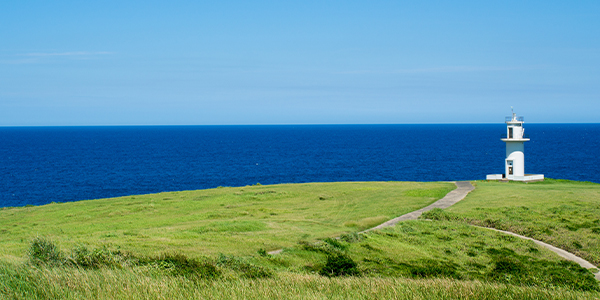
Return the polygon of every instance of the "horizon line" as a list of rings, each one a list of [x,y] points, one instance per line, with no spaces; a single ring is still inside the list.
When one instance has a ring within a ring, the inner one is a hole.
[[[434,122],[430,123],[276,123],[254,124],[99,124],[77,125],[0,125],[0,128],[29,127],[160,127],[181,127],[190,126],[188,127],[197,126],[336,126],[353,125],[351,126],[360,125],[473,125],[502,124],[506,122]],[[552,123],[544,122],[526,122],[526,124],[600,124],[600,122],[550,122]]]

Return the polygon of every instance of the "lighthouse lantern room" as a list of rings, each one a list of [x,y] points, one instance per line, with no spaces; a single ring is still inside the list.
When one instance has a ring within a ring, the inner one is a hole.
[[[506,118],[505,122],[507,125],[507,133],[500,139],[506,143],[506,157],[504,161],[504,174],[495,174],[487,175],[486,180],[498,180],[531,181],[540,181],[544,179],[544,174],[525,174],[524,164],[525,166],[524,151],[524,143],[531,140],[524,134],[525,131],[523,126],[524,118],[520,116],[518,117],[512,110],[512,116]]]

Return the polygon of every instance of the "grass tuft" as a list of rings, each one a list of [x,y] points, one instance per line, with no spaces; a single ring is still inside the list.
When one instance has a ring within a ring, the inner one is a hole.
[[[325,265],[319,272],[319,274],[325,276],[329,277],[348,276],[355,276],[359,275],[358,266],[356,262],[352,258],[345,254],[341,253],[334,254],[327,254],[327,261]]]
[[[215,278],[221,275],[221,271],[217,267],[214,262],[208,261],[202,261],[197,259],[189,258],[181,253],[165,253],[159,256],[147,258],[140,261],[140,265],[149,265],[157,269],[164,271],[168,274],[175,276],[195,277],[198,278],[210,279]]]
[[[415,277],[425,278],[438,277],[442,277],[460,279],[460,276],[457,271],[457,264],[450,262],[431,259],[425,259],[418,261],[413,265],[407,265],[410,269],[410,273]]]
[[[64,263],[64,255],[56,245],[50,240],[44,237],[37,237],[32,240],[29,248],[28,253],[29,260],[31,264],[40,266],[45,265],[60,265]]]
[[[217,265],[236,271],[241,273],[243,278],[248,278],[252,279],[261,278],[268,278],[273,276],[273,272],[267,268],[253,264],[248,262],[242,258],[220,254],[217,260]]]

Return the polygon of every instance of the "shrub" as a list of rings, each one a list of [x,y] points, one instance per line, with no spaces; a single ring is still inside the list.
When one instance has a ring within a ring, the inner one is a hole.
[[[460,279],[460,277],[457,271],[457,265],[454,263],[446,261],[441,261],[429,259],[423,259],[416,264],[410,266],[410,273],[415,277],[444,277]]]
[[[330,246],[329,244],[325,243],[310,243],[306,241],[298,241],[299,244],[303,250],[322,253],[326,254],[330,254],[332,252],[336,252],[336,249]]]
[[[85,268],[93,268],[97,269],[103,266],[113,266],[121,267],[122,262],[129,259],[119,251],[111,251],[105,247],[96,249],[89,250],[86,246],[82,245],[78,245],[72,250],[71,254],[68,258],[68,262],[77,266]]]
[[[37,265],[41,265],[45,264],[50,265],[59,265],[63,263],[64,255],[55,244],[51,241],[43,237],[37,237],[32,240],[28,252],[29,260],[32,264]]]
[[[141,264],[148,264],[153,265],[175,276],[196,276],[202,278],[213,278],[218,277],[221,273],[215,265],[215,264],[208,261],[201,261],[197,259],[189,258],[183,254],[179,253],[164,253],[157,257],[152,257],[144,260]]]
[[[325,243],[338,250],[343,251],[347,250],[349,246],[348,244],[338,241],[340,240],[329,238],[324,239],[324,241]]]
[[[496,257],[494,263],[494,267],[491,273],[498,275],[503,274],[507,274],[516,276],[520,277],[525,270],[526,270],[522,263],[518,260],[512,257]]]
[[[266,268],[249,263],[242,259],[236,257],[220,254],[216,264],[230,269],[242,273],[241,277],[250,278],[265,278],[272,277],[273,274],[272,271]]]
[[[268,256],[268,254],[266,250],[262,248],[260,248],[257,252],[260,256],[264,257]]]
[[[357,233],[350,233],[346,234],[342,234],[339,239],[348,243],[353,243],[361,241],[363,237]]]
[[[435,208],[431,210],[426,212],[425,212],[421,215],[420,219],[427,219],[444,221],[448,221],[459,220],[460,218],[454,214],[445,211],[445,210],[439,208]]]
[[[360,275],[357,267],[357,263],[345,254],[337,253],[339,254],[331,254],[327,256],[327,261],[325,266],[320,270],[319,274],[325,276],[329,277],[340,276],[351,276]]]

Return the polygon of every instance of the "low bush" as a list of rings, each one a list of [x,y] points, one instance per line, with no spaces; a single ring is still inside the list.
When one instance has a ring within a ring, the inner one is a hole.
[[[103,266],[116,267],[122,267],[122,264],[129,259],[121,251],[111,251],[105,247],[96,249],[89,249],[84,245],[79,245],[72,250],[71,255],[67,258],[67,262],[80,267],[97,269]]]
[[[264,267],[255,265],[237,257],[220,254],[220,255],[217,261],[217,265],[242,273],[241,277],[248,278],[268,278],[273,276],[272,271]]]
[[[28,250],[28,255],[30,263],[37,265],[59,265],[63,264],[64,260],[64,255],[56,245],[52,241],[47,239],[43,237],[35,237],[32,241]]]
[[[326,243],[320,242],[315,243],[311,243],[306,241],[299,241],[300,248],[304,250],[326,254],[337,253],[338,251],[337,249]]]
[[[360,275],[357,263],[345,252],[349,249],[350,244],[344,242],[336,239],[328,238],[322,242],[312,243],[301,241],[300,244],[303,250],[326,254],[326,262],[324,266],[317,268],[319,275],[330,277],[345,276],[353,276]]]
[[[424,259],[419,261],[412,265],[409,265],[410,272],[413,277],[427,278],[434,277],[442,277],[460,279],[461,277],[457,271],[457,265],[454,263],[446,261],[442,261],[430,259]]]
[[[32,241],[28,253],[30,262],[35,265],[77,267],[87,269],[98,269],[102,267],[119,268],[129,265],[150,266],[165,273],[176,276],[180,276],[206,278],[213,278],[218,277],[221,273],[213,261],[190,258],[180,253],[167,253],[152,257],[138,256],[108,249],[107,247],[90,249],[84,245],[80,245],[74,248],[68,256],[64,255],[52,241],[42,237],[38,237]],[[248,277],[266,277],[261,272],[253,269],[252,266],[237,267]]]
[[[428,219],[433,220],[448,221],[461,220],[463,219],[456,215],[439,208],[435,208],[431,210],[426,212],[425,212],[421,215],[420,219]]]
[[[361,241],[363,239],[362,235],[361,235],[357,233],[350,233],[346,234],[342,234],[340,237],[340,241],[341,240],[348,243],[353,243]]]
[[[327,260],[326,264],[319,272],[319,274],[325,276],[329,277],[346,276],[354,276],[359,275],[358,266],[356,262],[349,257],[348,255],[339,253],[340,254],[333,254],[327,255]]]
[[[174,276],[196,277],[209,279],[218,277],[221,273],[213,261],[211,262],[207,260],[203,261],[198,259],[190,258],[180,253],[165,253],[155,257],[151,257],[140,260],[140,264],[153,266]]]
[[[327,239],[324,239],[324,242],[330,246],[336,249],[336,250],[343,251],[347,250],[349,246],[348,244],[340,241],[336,239],[329,238],[325,238]]]
[[[267,257],[268,255],[267,251],[265,249],[261,248],[257,251],[258,254],[263,257]]]

